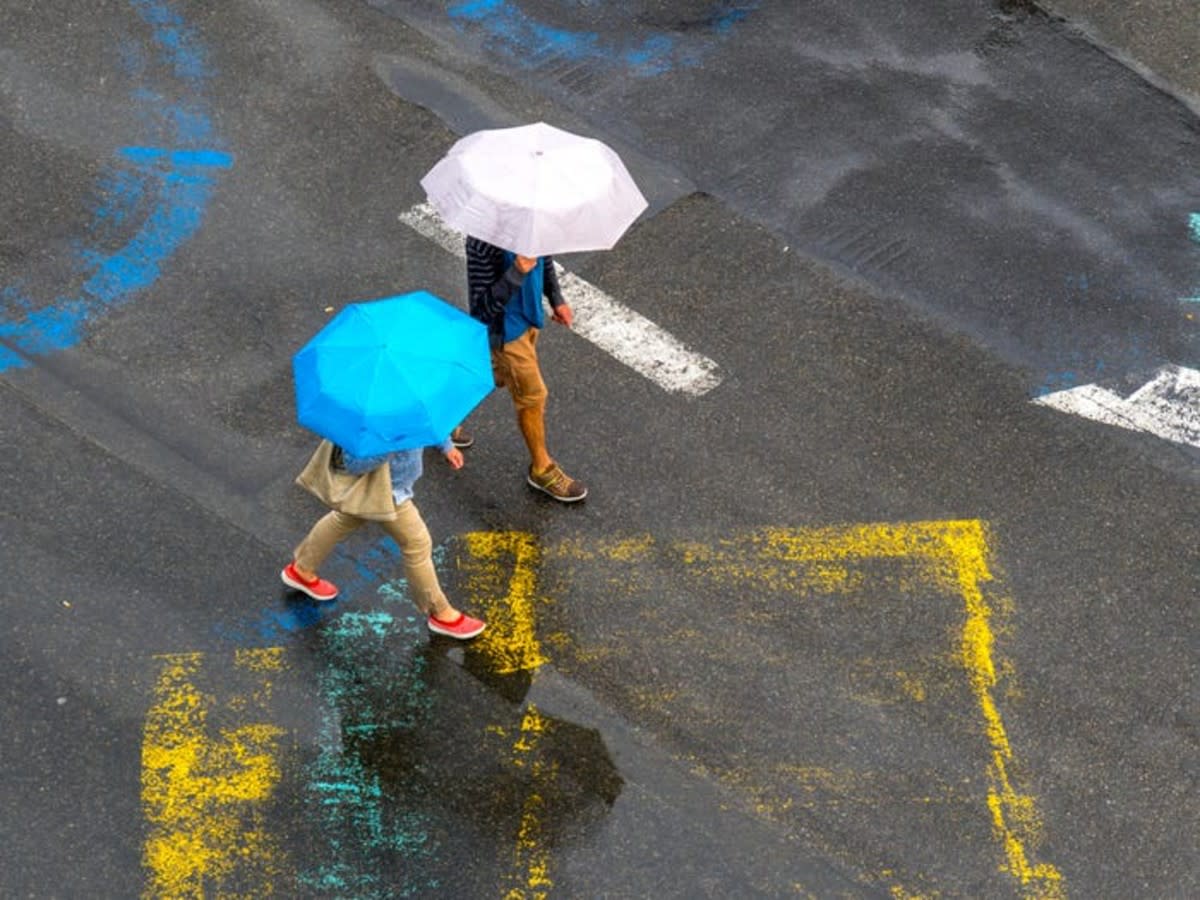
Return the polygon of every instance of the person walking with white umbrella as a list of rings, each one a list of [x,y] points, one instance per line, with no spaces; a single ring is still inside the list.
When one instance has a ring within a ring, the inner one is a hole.
[[[530,454],[528,484],[562,502],[577,502],[587,496],[587,487],[563,471],[546,447],[545,411],[548,392],[540,370],[536,346],[545,318],[543,298],[550,303],[552,319],[570,329],[575,315],[561,293],[552,254],[609,249],[648,205],[616,153],[599,141],[566,132],[541,122],[526,126],[480,131],[461,139],[421,181],[430,202],[447,223],[465,233],[470,315],[487,325],[497,386],[508,387],[516,408],[518,424]],[[471,438],[460,428],[453,434],[457,447],[471,446]]]
[[[506,251],[470,235],[466,242],[468,289],[470,314],[488,327],[494,373],[498,385],[509,389],[516,411],[518,426],[530,454],[529,485],[564,503],[577,502],[587,497],[586,485],[567,475],[548,452],[544,417],[549,393],[541,373],[536,346],[544,321],[543,296],[550,304],[554,321],[569,328],[573,321],[573,311],[562,295],[551,256],[532,258]]]

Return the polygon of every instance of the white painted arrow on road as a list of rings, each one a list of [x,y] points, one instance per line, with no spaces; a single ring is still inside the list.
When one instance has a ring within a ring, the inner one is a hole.
[[[555,263],[563,295],[575,313],[573,331],[668,391],[700,396],[715,388],[722,381],[716,362],[691,350],[655,323],[623,305],[583,279],[567,271]],[[400,221],[459,257],[465,258],[464,237],[446,225],[430,204],[422,203],[399,215]]]
[[[1166,366],[1159,370],[1153,379],[1126,398],[1112,391],[1091,384],[1048,394],[1034,400],[1035,403],[1118,427],[1145,432],[1167,440],[1200,448],[1200,371],[1180,366]]]

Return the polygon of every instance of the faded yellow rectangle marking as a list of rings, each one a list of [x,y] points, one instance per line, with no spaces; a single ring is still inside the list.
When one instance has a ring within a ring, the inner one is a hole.
[[[141,801],[148,828],[142,858],[148,874],[143,898],[265,897],[274,895],[283,864],[282,851],[266,823],[262,805],[279,782],[278,740],[284,730],[264,720],[271,689],[270,674],[282,668],[282,651],[278,648],[237,651],[233,668],[253,675],[254,689],[228,697],[225,706],[249,722],[212,731],[208,713],[217,707],[215,697],[197,687],[206,657],[196,652],[161,656],[162,666],[154,691],[155,699],[143,727]]]
[[[956,592],[964,602],[965,612],[958,653],[975,696],[991,749],[987,802],[995,831],[1005,850],[1005,869],[1017,878],[1030,897],[1057,898],[1065,896],[1065,886],[1059,869],[1049,863],[1033,861],[1029,848],[1041,842],[1041,823],[1033,797],[1015,790],[1008,772],[1015,756],[992,691],[997,681],[993,652],[992,613],[981,586],[991,579],[986,527],[975,520],[801,530],[767,530],[763,555],[790,562],[825,563],[834,582],[843,578],[839,563],[884,558],[900,558],[925,562],[925,575],[939,586]]]
[[[1016,877],[1026,897],[1054,900],[1066,896],[1062,875],[1055,866],[1032,858],[1032,849],[1041,843],[1041,824],[1034,798],[1015,789],[1010,775],[1015,757],[993,693],[997,683],[992,616],[982,585],[991,580],[986,526],[977,519],[887,524],[870,524],[806,529],[768,528],[713,543],[679,541],[659,548],[651,535],[599,542],[565,541],[545,551],[545,556],[628,563],[651,557],[655,552],[676,554],[685,565],[703,566],[706,571],[733,582],[759,584],[772,591],[795,592],[816,589],[836,594],[862,590],[869,576],[860,569],[865,562],[894,559],[919,568],[919,580],[962,598],[965,614],[960,632],[957,656],[965,670],[989,745],[987,808],[994,832],[1003,852],[1002,869]],[[922,686],[900,672],[897,676],[909,694],[923,698]]]
[[[1015,757],[993,693],[997,683],[991,610],[982,586],[991,580],[986,525],[976,519],[801,529],[769,528],[710,544],[678,541],[665,547],[686,565],[700,565],[733,581],[757,583],[776,591],[820,590],[845,593],[862,589],[868,576],[859,569],[872,560],[895,560],[919,566],[920,580],[962,598],[964,613],[957,655],[966,673],[989,745],[987,808],[1004,859],[1001,868],[1017,879],[1026,897],[1055,900],[1066,896],[1062,875],[1054,865],[1033,859],[1033,848],[1040,846],[1042,826],[1034,798],[1016,789],[1010,776]],[[567,540],[541,548],[532,535],[516,532],[468,534],[465,541],[472,556],[472,595],[494,621],[483,647],[498,672],[533,671],[547,661],[536,636],[534,615],[538,566],[548,559],[607,560],[629,565],[643,561],[664,550],[652,535],[595,541]],[[921,684],[898,673],[902,685],[916,699],[924,697]],[[523,834],[532,838],[535,830],[523,829]]]

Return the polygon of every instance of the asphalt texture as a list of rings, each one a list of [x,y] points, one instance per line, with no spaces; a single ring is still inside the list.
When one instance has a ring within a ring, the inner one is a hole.
[[[1047,12],[1058,17],[1067,27],[1083,33],[1092,42],[1167,92],[1189,104],[1193,110],[1200,109],[1200,68],[1197,64],[1200,42],[1200,17],[1186,0],[1163,0],[1153,3],[1113,4],[1098,0],[1053,0],[1044,5]]]
[[[0,657],[3,897],[1188,897],[1200,894],[1197,451],[1031,404],[1041,391],[1083,382],[1131,383],[1164,364],[1196,367],[1200,248],[1187,231],[1200,206],[1200,128],[1182,55],[1193,11],[1129,21],[1118,10],[957,0],[878,10],[872,3],[461,3],[106,0],[88,7],[48,0],[0,10],[0,561],[5,619]],[[277,572],[321,509],[292,483],[315,443],[295,422],[290,357],[344,303],[424,288],[463,305],[464,264],[397,218],[424,199],[418,180],[463,132],[540,119],[602,138],[621,151],[652,206],[613,251],[559,259],[568,269],[717,363],[721,384],[699,397],[670,392],[555,324],[543,334],[551,452],[592,490],[585,503],[565,508],[529,490],[509,400],[494,394],[469,419],[477,441],[457,473],[429,453],[417,493],[451,599],[492,623],[487,637],[467,647],[429,638],[407,598],[395,547],[370,529],[349,540],[321,573],[343,588],[335,604],[312,604],[283,589]]]

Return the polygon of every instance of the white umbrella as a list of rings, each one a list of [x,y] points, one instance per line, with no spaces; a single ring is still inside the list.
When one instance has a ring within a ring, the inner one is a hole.
[[[617,154],[601,141],[576,135],[542,123],[517,127],[479,131],[460,139],[420,182],[433,206],[449,226],[510,251],[532,257],[554,254],[610,249],[648,205]]]

